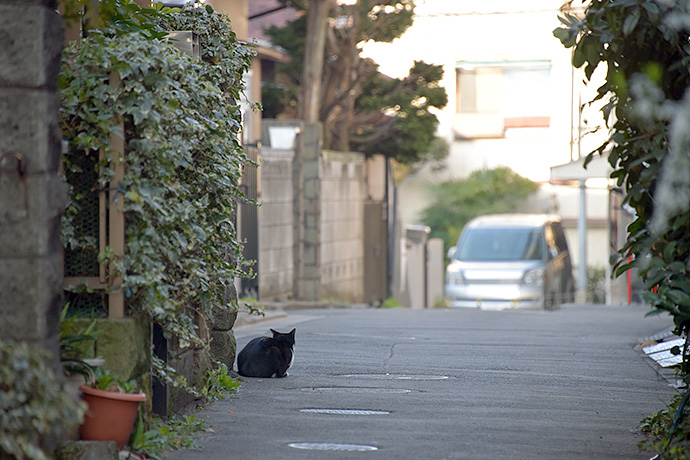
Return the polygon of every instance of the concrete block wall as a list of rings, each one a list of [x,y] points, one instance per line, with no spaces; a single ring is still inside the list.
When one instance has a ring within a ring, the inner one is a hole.
[[[321,146],[321,128],[319,124],[309,124],[299,120],[264,120],[261,172],[261,206],[259,210],[259,300],[295,299],[299,300],[361,302],[364,296],[364,206],[374,189],[381,196],[383,178],[375,177],[377,171],[384,171],[373,163],[368,167],[364,156],[356,153],[324,152]],[[283,134],[294,134],[294,139],[286,143],[284,137],[279,145],[272,146],[271,127]]]
[[[322,299],[355,302],[360,302],[363,297],[363,279],[364,275],[363,256],[364,206],[366,187],[365,160],[363,155],[354,153],[344,153],[328,151],[324,154],[323,175],[321,183],[321,291]]]
[[[263,148],[261,152],[262,160],[261,167],[261,205],[258,210],[259,228],[259,295],[262,300],[283,300],[293,298],[294,262],[294,220],[293,207],[294,203],[293,172],[294,150]]]
[[[3,39],[0,49],[0,174],[0,309],[0,339],[23,340],[35,345],[41,345],[57,353],[58,317],[62,292],[63,265],[60,239],[60,218],[66,203],[66,190],[57,175],[61,149],[61,136],[58,120],[57,78],[64,34],[63,22],[56,12],[54,1],[31,0],[24,2],[0,0],[0,35]]]

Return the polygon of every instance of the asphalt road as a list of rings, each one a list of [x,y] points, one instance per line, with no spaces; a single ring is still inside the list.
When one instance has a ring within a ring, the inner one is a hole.
[[[285,332],[296,326],[295,362],[288,377],[281,379],[244,379],[240,392],[201,412],[211,430],[197,438],[202,450],[173,452],[165,460],[288,459],[551,459],[649,459],[651,454],[638,452],[638,421],[663,407],[674,391],[635,347],[640,340],[672,325],[667,317],[644,318],[647,307],[572,306],[549,312],[527,311],[492,312],[462,309],[422,310],[314,310],[290,312],[286,318],[237,329],[238,350],[253,337],[268,334],[269,327]]]

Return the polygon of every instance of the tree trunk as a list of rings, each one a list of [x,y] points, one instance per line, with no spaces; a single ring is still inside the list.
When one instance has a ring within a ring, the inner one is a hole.
[[[307,37],[304,64],[302,87],[302,100],[300,106],[300,118],[308,122],[317,122],[319,113],[321,84],[328,14],[331,0],[311,0],[307,20]]]

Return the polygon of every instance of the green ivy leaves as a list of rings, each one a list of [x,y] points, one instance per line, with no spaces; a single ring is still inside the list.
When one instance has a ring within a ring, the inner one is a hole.
[[[244,199],[238,185],[243,164],[248,161],[240,143],[241,118],[237,103],[243,92],[242,75],[249,69],[251,52],[238,42],[226,19],[206,8],[186,8],[157,15],[156,30],[194,30],[200,34],[203,54],[201,62],[195,62],[167,42],[137,31],[112,35],[94,30],[78,47],[71,45],[65,49],[60,77],[61,119],[64,137],[71,143],[65,163],[68,174],[81,175],[76,157],[104,151],[104,159],[98,163],[98,182],[101,187],[116,187],[122,191],[125,208],[127,254],[116,266],[122,278],[130,312],[144,314],[161,324],[167,336],[177,336],[182,347],[199,342],[194,317],[214,305],[222,305],[224,292],[235,277],[244,276],[244,261],[233,224],[237,201]],[[110,134],[120,120],[124,121],[126,145],[126,170],[124,179],[118,184],[108,184],[113,175],[107,166],[112,157],[109,144]],[[78,235],[77,210],[85,196],[72,193],[65,219],[65,242],[77,247],[92,244],[85,235]],[[114,87],[108,83],[114,74],[121,82]]]
[[[43,442],[48,439],[64,436],[81,422],[86,409],[85,404],[70,396],[58,382],[52,371],[48,366],[48,354],[44,351],[24,344],[0,341],[0,458],[18,458],[34,460],[47,460],[51,458]]]

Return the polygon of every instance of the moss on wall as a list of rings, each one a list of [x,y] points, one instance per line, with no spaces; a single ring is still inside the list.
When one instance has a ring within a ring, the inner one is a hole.
[[[150,372],[151,364],[150,354],[151,346],[151,329],[148,323],[135,318],[111,319],[103,318],[97,320],[95,329],[99,332],[93,350],[87,352],[88,357],[97,357],[105,359],[105,368],[109,369],[113,375],[125,380],[132,379],[139,379],[144,375]],[[93,320],[86,318],[76,318],[72,327],[76,330],[87,327]]]

